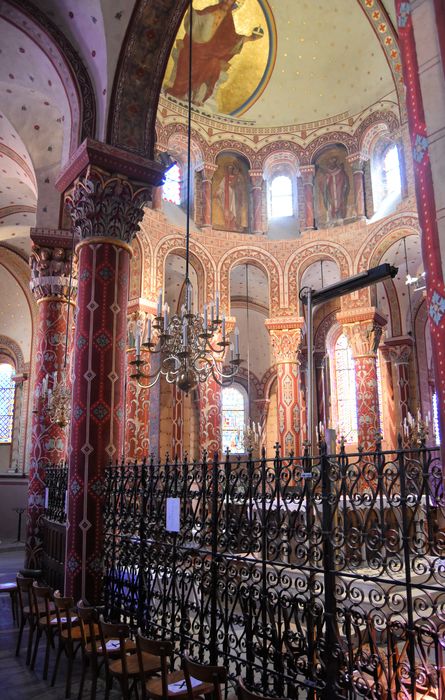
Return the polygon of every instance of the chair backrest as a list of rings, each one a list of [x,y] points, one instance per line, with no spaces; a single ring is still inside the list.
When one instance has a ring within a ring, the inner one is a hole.
[[[243,681],[241,677],[237,677],[237,696],[238,700],[280,700],[280,699],[274,699],[254,693],[246,688]],[[285,700],[286,699],[281,699],[281,700]]]
[[[100,615],[99,622],[99,628],[101,643],[101,649],[103,653],[105,665],[108,671],[110,659],[109,656],[112,651],[115,653],[119,648],[119,655],[122,665],[122,674],[124,683],[128,682],[128,674],[126,650],[126,641],[130,636],[130,626],[124,623],[106,623],[102,615]],[[115,655],[112,660],[115,660]]]
[[[185,654],[183,660],[184,673],[188,691],[189,697],[193,698],[191,679],[192,677],[204,683],[209,683],[213,684],[214,690],[214,696],[217,700],[221,700],[221,684],[225,683],[227,679],[227,670],[224,666],[208,665],[199,664],[191,660],[187,654]]]
[[[77,607],[77,611],[81,634],[81,647],[85,650],[87,643],[90,643],[91,652],[95,657],[97,655],[96,627],[98,623],[98,613],[95,607],[86,605],[83,600],[79,600]]]
[[[32,578],[24,577],[22,574],[18,573],[16,579],[17,583],[19,604],[21,613],[23,616],[25,607],[28,607],[30,615],[33,615],[33,603],[32,592],[33,580]]]
[[[60,635],[64,629],[67,633],[68,639],[72,640],[72,630],[73,624],[77,626],[78,616],[74,613],[73,615],[74,601],[72,597],[63,597],[59,591],[55,591],[53,600],[54,600],[58,629]]]
[[[168,659],[173,654],[173,642],[166,640],[154,640],[144,637],[139,629],[136,639],[137,651],[143,692],[142,697],[145,700],[147,696],[145,686],[146,680],[143,671],[143,663],[142,654],[147,653],[160,658],[162,693],[162,697],[168,697],[168,691],[167,687],[168,683],[167,678],[169,667]]]
[[[48,621],[51,616],[50,608],[50,604],[52,600],[52,589],[48,586],[41,586],[35,580],[32,587],[34,606],[34,611],[37,617],[37,623],[44,616]]]

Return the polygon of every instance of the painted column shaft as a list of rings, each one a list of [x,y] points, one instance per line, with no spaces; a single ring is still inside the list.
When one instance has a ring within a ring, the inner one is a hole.
[[[79,244],[79,264],[78,311],[73,354],[73,405],[72,412],[69,469],[69,495],[65,579],[65,595],[82,596],[93,602],[100,599],[102,565],[104,470],[111,461],[117,461],[122,455],[124,434],[125,364],[127,325],[127,311],[130,247],[118,240],[91,238]]]
[[[199,384],[199,418],[200,422],[199,441],[200,449],[201,453],[205,450],[210,458],[213,458],[214,452],[221,452],[222,426],[222,390],[220,385],[211,376],[207,381]]]
[[[68,304],[65,300],[54,297],[45,297],[38,300],[39,315],[35,349],[36,353],[34,396],[34,407],[32,421],[32,442],[30,460],[28,495],[28,532],[26,546],[26,561],[29,568],[37,568],[41,567],[42,543],[39,522],[44,510],[45,483],[45,466],[58,464],[66,459],[66,429],[52,423],[46,411],[48,399],[44,392],[44,383],[48,383],[49,392],[53,390],[55,372],[59,381],[64,362]],[[68,384],[70,376],[68,365],[65,375]]]

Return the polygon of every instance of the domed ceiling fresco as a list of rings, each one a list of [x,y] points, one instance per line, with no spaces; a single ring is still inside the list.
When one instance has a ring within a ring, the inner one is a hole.
[[[169,60],[164,87],[166,93],[180,100],[186,100],[188,93],[190,25],[192,28],[192,100],[195,106],[224,114],[239,115],[247,111],[263,92],[272,73],[276,55],[276,32],[271,9],[265,0],[194,0],[192,22],[190,24],[190,12],[186,13]]]
[[[323,120],[337,121],[349,115],[354,115],[382,100],[397,101],[400,89],[400,66],[393,25],[394,7],[392,2],[386,2],[386,16],[374,0],[366,2],[343,0],[333,3],[290,0],[193,0],[192,99],[194,105],[207,113],[235,117],[260,126],[285,126]],[[190,15],[187,11],[179,31],[168,64],[164,84],[164,94],[184,103],[187,99]]]

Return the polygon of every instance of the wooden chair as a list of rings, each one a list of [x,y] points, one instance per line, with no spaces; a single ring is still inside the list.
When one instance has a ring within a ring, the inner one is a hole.
[[[35,581],[32,586],[33,602],[35,616],[36,630],[36,636],[30,669],[34,670],[38,648],[41,637],[44,631],[46,638],[46,645],[43,675],[43,679],[47,680],[50,648],[55,649],[54,638],[57,631],[57,617],[54,613],[54,605],[52,602],[52,592],[50,586],[41,586]]]
[[[222,700],[221,685],[226,683],[227,677],[227,669],[223,666],[199,664],[191,660],[186,653],[183,658],[183,666],[189,700],[193,700],[193,698],[199,695],[211,696],[215,700]]]
[[[16,648],[16,656],[19,656],[24,627],[28,623],[29,627],[29,631],[27,651],[26,664],[29,665],[31,659],[32,645],[35,626],[35,620],[33,604],[32,591],[33,579],[25,577],[17,573],[17,582],[19,613],[19,630]]]
[[[286,700],[282,699],[271,698],[266,696],[260,695],[248,690],[245,686],[243,681],[241,677],[237,677],[237,696],[238,700]]]
[[[135,643],[130,639],[130,629],[127,624],[119,623],[115,624],[104,622],[103,615],[99,617],[99,625],[101,645],[98,651],[103,653],[106,672],[106,688],[105,699],[108,700],[114,678],[119,681],[123,699],[128,700],[134,690],[137,698],[137,683],[141,674]],[[151,656],[143,658],[143,672],[144,676],[160,671],[160,662],[159,658]]]
[[[17,600],[18,592],[18,587],[16,582],[2,582],[0,585],[0,593],[8,593],[10,597],[11,609],[12,613],[13,623],[19,624],[18,605],[18,598]]]
[[[104,662],[104,655],[98,642],[100,636],[98,624],[99,617],[97,609],[91,606],[87,606],[81,599],[77,606],[77,611],[79,619],[81,638],[82,666],[82,672],[79,689],[78,700],[82,699],[83,690],[86,674],[87,666],[90,665],[92,679],[91,692],[90,696],[92,700],[96,697],[97,681],[101,667]]]
[[[65,652],[67,659],[67,669],[65,691],[65,698],[70,698],[71,692],[71,685],[72,671],[74,658],[81,645],[81,632],[77,614],[73,612],[74,606],[74,601],[72,597],[63,597],[58,590],[54,594],[54,600],[57,623],[58,638],[59,642],[57,655],[50,686],[54,686],[62,653]]]

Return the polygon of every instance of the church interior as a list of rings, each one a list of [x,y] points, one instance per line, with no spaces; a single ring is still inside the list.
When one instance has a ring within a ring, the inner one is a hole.
[[[445,696],[444,530],[445,388],[445,160],[445,7],[441,0],[340,0],[125,0],[5,0],[0,3],[1,43],[0,90],[0,498],[0,540],[15,539],[18,512],[24,519],[25,567],[68,596],[104,605],[110,617],[155,637],[172,639],[177,659],[188,650],[196,661],[227,666],[230,683],[243,676],[237,697],[354,698],[439,700]],[[387,271],[374,284],[366,282],[369,269]],[[311,293],[324,295],[328,299],[310,306]]]

